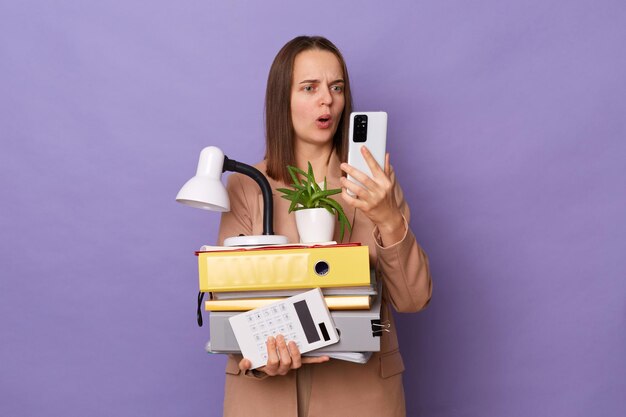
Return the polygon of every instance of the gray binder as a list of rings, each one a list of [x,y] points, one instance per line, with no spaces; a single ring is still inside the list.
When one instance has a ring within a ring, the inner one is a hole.
[[[340,336],[339,342],[325,347],[315,352],[376,352],[380,350],[380,337],[384,327],[380,324],[381,293],[380,289],[372,306],[369,310],[353,310],[331,311],[331,315]],[[230,317],[241,312],[222,312],[214,311],[209,314],[210,334],[209,351],[213,353],[232,353],[240,351],[238,344],[229,322]]]

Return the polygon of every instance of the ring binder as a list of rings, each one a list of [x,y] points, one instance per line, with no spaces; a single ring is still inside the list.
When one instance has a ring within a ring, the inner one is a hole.
[[[331,311],[331,316],[340,335],[339,343],[324,347],[319,351],[326,352],[374,352],[380,350],[380,336],[382,330],[378,331],[379,327],[372,325],[376,323],[386,327],[391,327],[386,320],[382,325],[380,320],[381,306],[381,292],[379,291],[373,304],[369,310],[351,310]],[[212,311],[209,315],[209,330],[211,342],[210,352],[215,353],[221,353],[240,352],[239,346],[229,322],[229,318],[239,313],[232,311]]]
[[[199,271],[199,286],[201,291],[208,292],[275,290],[300,289],[305,291],[311,288],[370,286],[369,250],[367,246],[352,243],[307,247],[282,246],[246,249],[197,251]]]

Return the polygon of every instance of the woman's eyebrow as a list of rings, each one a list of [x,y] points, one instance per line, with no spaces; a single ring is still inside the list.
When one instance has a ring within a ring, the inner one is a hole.
[[[317,83],[321,83],[321,81],[317,79],[308,79],[300,82],[298,83],[300,84]],[[345,83],[344,79],[338,79],[333,81],[329,84],[332,84]]]

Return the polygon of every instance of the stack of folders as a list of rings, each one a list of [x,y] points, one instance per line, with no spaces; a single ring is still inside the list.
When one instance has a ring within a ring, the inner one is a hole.
[[[210,295],[204,307],[209,313],[211,339],[206,350],[215,353],[231,353],[239,351],[239,346],[229,323],[229,318],[241,312],[264,306],[296,294],[319,287],[340,335],[340,342],[311,353],[320,354],[358,362],[366,361],[371,353],[380,349],[380,292],[377,285],[374,271],[369,269],[369,248],[357,243],[272,246],[250,248],[232,247],[204,247],[197,253],[199,264],[200,290]]]

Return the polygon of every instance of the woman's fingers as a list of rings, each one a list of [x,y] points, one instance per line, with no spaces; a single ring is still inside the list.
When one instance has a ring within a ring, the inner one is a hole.
[[[271,376],[277,375],[280,363],[280,359],[276,347],[276,339],[271,336],[267,339],[266,343],[268,355],[268,358],[264,372]]]
[[[303,358],[296,343],[292,341],[287,342],[281,334],[275,337],[269,336],[266,342],[268,354],[268,359],[266,365],[258,369],[270,376],[285,375],[292,369],[297,369],[306,363],[321,363],[329,360],[329,356],[315,357],[309,357]],[[253,366],[249,359],[243,358],[239,363],[239,369],[243,372],[247,371]]]
[[[302,363],[302,359],[301,354],[297,345],[293,340],[288,343],[288,347],[292,362],[291,369],[297,369],[301,367]]]
[[[302,359],[302,363],[305,364],[317,364],[329,361],[331,357],[327,356],[320,356],[318,357],[303,357]]]
[[[356,199],[356,197],[362,198],[366,196],[367,192],[365,188],[358,184],[354,182],[349,180],[345,177],[341,177],[340,180],[341,186],[353,194],[348,194],[351,198]]]
[[[268,357],[267,364],[261,369],[267,374],[271,376],[281,375],[285,375],[292,369],[299,369],[303,363],[300,352],[295,342],[291,341],[288,344],[283,335],[278,335],[275,337],[270,336],[267,341]],[[241,368],[241,361],[240,363],[240,370]]]
[[[371,177],[365,173],[346,163],[342,163],[340,167],[342,170],[359,182],[362,186],[348,180],[342,181],[342,185],[356,195],[362,198],[366,196],[365,192],[369,192],[378,193],[382,191],[386,193],[390,179],[392,169],[390,164],[389,153],[385,155],[385,168],[380,167],[369,150],[366,146],[362,146],[361,151],[366,162],[371,171]]]
[[[285,375],[292,367],[292,359],[288,348],[284,338],[282,335],[277,335],[275,341],[276,339],[276,345],[279,357],[279,363],[277,373],[280,375]]]
[[[370,188],[375,182],[366,174],[354,167],[346,163],[342,163],[340,166],[341,169],[356,180],[362,184],[366,187]],[[369,183],[369,187],[368,186]]]
[[[385,177],[384,182],[377,183],[370,179],[366,183],[366,188],[349,180],[343,176],[340,180],[342,187],[346,189],[342,193],[344,200],[351,206],[366,211],[377,206],[380,202],[386,198],[392,185]],[[348,193],[349,190],[352,194]]]
[[[362,147],[361,151],[372,172],[372,178],[346,163],[342,163],[340,168],[349,175],[354,178],[354,182],[344,177],[340,179],[343,188],[342,195],[345,202],[350,206],[360,210],[373,222],[380,227],[388,223],[391,218],[397,219],[398,209],[395,199],[394,193],[395,183],[395,174],[393,168],[390,163],[390,155],[386,152],[385,159],[384,168],[380,167],[366,147]]]
[[[391,170],[390,159],[390,155],[391,154],[387,153],[385,155],[385,164],[384,171],[387,177],[391,177]]]
[[[383,169],[378,163],[367,147],[363,145],[360,150],[371,172],[374,177],[380,173],[384,173]]]
[[[266,365],[259,368],[269,376],[286,375],[290,370],[299,368],[304,364],[311,364],[327,362],[330,358],[328,356],[312,357],[302,357],[297,344],[293,341],[287,342],[281,334],[274,337],[270,336],[266,342],[268,350],[268,360]],[[240,361],[239,366],[240,370],[245,371],[251,368],[251,362],[245,358]]]

